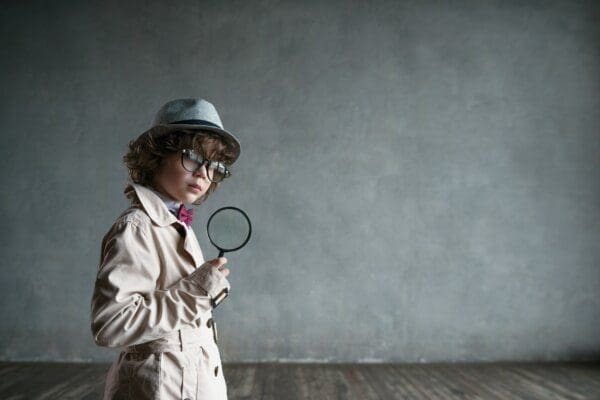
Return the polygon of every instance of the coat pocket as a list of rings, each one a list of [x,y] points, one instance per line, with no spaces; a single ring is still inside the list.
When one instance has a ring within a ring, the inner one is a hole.
[[[186,370],[188,363],[185,353],[181,352],[164,352],[162,355],[162,366],[161,364],[162,375],[161,388],[164,399],[184,399],[187,391],[186,388],[190,384],[185,382],[190,379],[189,374],[190,370]],[[186,396],[190,398],[194,396]]]
[[[160,400],[161,376],[161,369],[162,353],[126,353],[122,361],[120,372],[127,382],[129,397],[132,400],[137,399]]]

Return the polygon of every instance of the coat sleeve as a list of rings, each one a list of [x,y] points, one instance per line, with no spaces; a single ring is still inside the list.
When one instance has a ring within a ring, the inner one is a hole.
[[[208,263],[201,264],[194,272],[167,289],[156,289],[156,283],[161,270],[157,251],[143,225],[132,219],[116,223],[103,241],[101,258],[91,303],[91,328],[94,340],[97,345],[107,347],[119,347],[142,343],[157,339],[192,322],[213,307],[212,299],[222,293],[228,293],[230,285],[223,273]]]

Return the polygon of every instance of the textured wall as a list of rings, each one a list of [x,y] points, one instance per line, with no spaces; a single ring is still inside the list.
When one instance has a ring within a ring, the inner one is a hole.
[[[120,160],[128,141],[146,129],[159,105],[172,98],[201,96],[216,104],[225,126],[239,137],[244,147],[232,179],[199,209],[194,225],[207,259],[217,255],[206,238],[204,225],[210,212],[223,205],[242,206],[254,220],[254,235],[246,248],[228,256],[232,294],[216,311],[223,360],[373,361],[516,360],[585,359],[600,357],[600,202],[599,31],[597,2],[415,1],[313,1],[110,2],[4,2],[1,17],[1,167],[0,358],[7,360],[111,360],[116,352],[94,346],[89,328],[89,307],[102,236],[127,204],[122,192],[127,174]]]

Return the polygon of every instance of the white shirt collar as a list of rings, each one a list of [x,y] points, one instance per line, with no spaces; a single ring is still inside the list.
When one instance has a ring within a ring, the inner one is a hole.
[[[176,214],[177,214],[178,211],[182,203],[174,200],[167,196],[159,192],[152,188],[150,188],[153,192],[157,194],[164,202],[168,209]],[[186,206],[186,208],[190,208],[188,207]]]

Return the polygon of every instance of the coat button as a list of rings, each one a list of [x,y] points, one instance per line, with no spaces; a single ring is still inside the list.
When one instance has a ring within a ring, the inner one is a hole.
[[[211,319],[208,319],[207,323],[207,327],[210,328],[212,327],[213,319],[214,318],[209,318]]]
[[[218,368],[220,367],[216,366],[214,370],[215,377],[216,376],[218,375]]]

